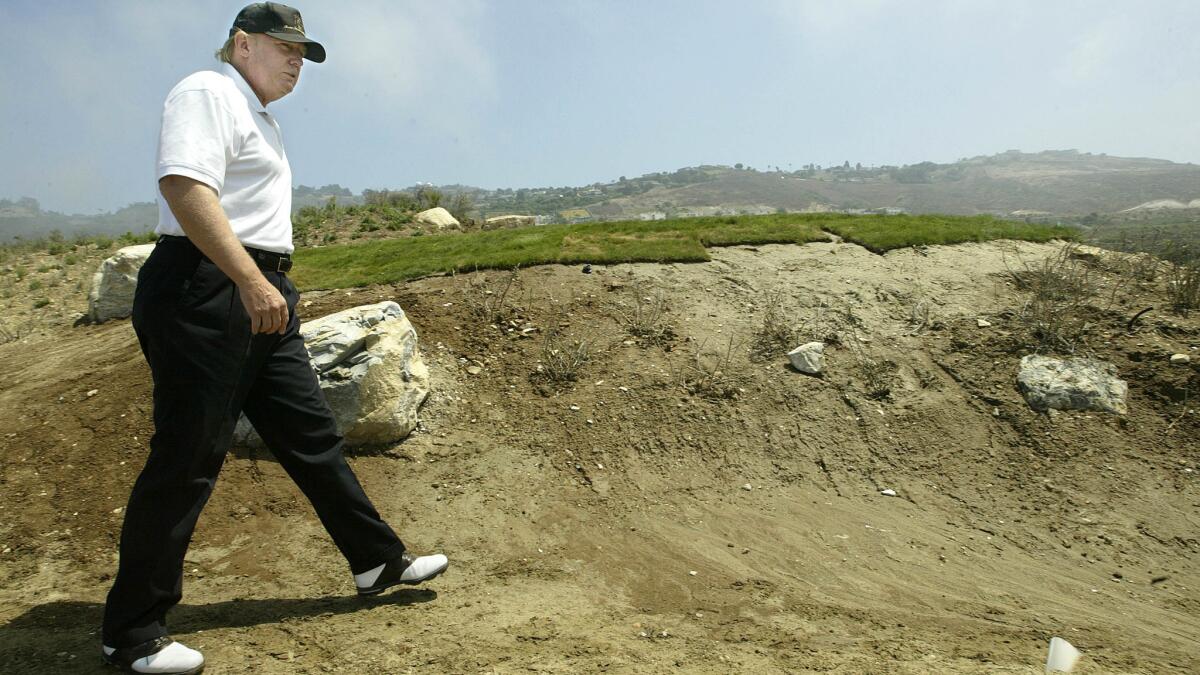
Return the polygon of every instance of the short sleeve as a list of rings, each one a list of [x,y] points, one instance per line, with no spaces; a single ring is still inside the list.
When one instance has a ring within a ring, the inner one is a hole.
[[[156,167],[156,181],[168,175],[181,175],[204,183],[220,193],[224,183],[227,163],[235,155],[236,129],[234,117],[222,104],[215,92],[204,89],[195,89],[174,93],[164,104]]]

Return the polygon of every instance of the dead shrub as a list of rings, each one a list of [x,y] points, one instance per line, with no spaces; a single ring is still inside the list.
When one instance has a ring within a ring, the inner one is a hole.
[[[784,292],[776,290],[767,293],[763,304],[764,308],[761,321],[751,337],[750,350],[752,356],[761,359],[771,358],[794,349],[799,343],[799,332],[795,326],[788,318],[783,307]]]
[[[878,361],[863,357],[858,364],[858,369],[864,384],[866,396],[874,400],[883,400],[890,398],[899,366],[894,362],[886,359]]]
[[[907,335],[916,335],[922,332],[931,323],[931,310],[928,302],[924,298],[915,300],[910,309],[909,323],[911,327]]]
[[[515,268],[501,276],[476,273],[463,288],[464,301],[470,314],[486,324],[502,325],[516,314],[516,309],[510,302],[510,297],[518,278],[519,268]]]
[[[643,345],[657,345],[662,346],[670,343],[675,337],[675,333],[667,318],[667,304],[664,292],[660,289],[655,289],[652,293],[646,290],[639,284],[635,284],[632,289],[631,307],[622,301],[615,311],[619,321],[629,335],[641,341]]]
[[[741,384],[745,375],[733,363],[733,358],[738,346],[731,336],[723,349],[705,349],[707,341],[701,343],[684,361],[676,377],[680,385],[690,394],[711,400],[728,400],[737,398],[742,391]]]
[[[577,381],[581,369],[590,360],[592,352],[592,343],[585,339],[569,339],[556,328],[547,331],[543,339],[540,359],[536,370],[532,375],[533,379],[560,386]]]
[[[1191,310],[1200,308],[1200,261],[1193,260],[1181,262],[1170,262],[1165,276],[1167,295],[1173,310],[1187,317]]]
[[[1008,269],[1008,277],[1024,297],[1018,316],[1034,348],[1062,349],[1068,352],[1074,352],[1089,326],[1085,318],[1086,301],[1095,294],[1095,286],[1087,259],[1077,256],[1078,244],[1071,243],[1062,247],[1058,253],[1033,264],[1025,262],[1019,270]]]

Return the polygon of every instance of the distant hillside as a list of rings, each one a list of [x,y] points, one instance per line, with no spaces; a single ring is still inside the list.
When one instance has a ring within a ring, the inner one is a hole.
[[[1003,216],[1082,216],[1092,213],[1113,213],[1158,200],[1176,200],[1185,204],[1200,196],[1200,166],[1174,163],[1166,160],[1112,157],[1068,150],[1029,154],[1012,151],[992,156],[967,159],[951,164],[924,163],[902,167],[814,167],[792,172],[726,169],[709,173],[713,180],[680,187],[659,187],[640,194],[598,201],[585,207],[595,216],[604,218],[631,217],[646,213],[664,212],[668,215],[701,207],[724,207],[728,210],[760,211],[764,208],[810,210],[901,209],[909,213],[988,214]]]
[[[23,239],[34,239],[44,237],[55,231],[68,238],[95,235],[119,235],[129,232],[139,234],[152,229],[157,222],[158,215],[157,206],[149,201],[131,204],[114,212],[95,215],[66,214],[50,211],[42,211],[37,201],[29,197],[16,200],[0,199],[0,243]]]
[[[848,162],[831,167],[809,164],[796,171],[762,170],[741,166],[704,165],[581,186],[486,189],[462,185],[419,185],[389,191],[415,194],[426,189],[444,197],[443,206],[457,199],[471,207],[461,209],[481,218],[504,214],[542,215],[545,222],[676,217],[788,211],[832,211],[967,215],[985,214],[1017,219],[1080,222],[1088,216],[1111,214],[1121,222],[1140,220],[1145,213],[1168,212],[1174,220],[1194,221],[1200,193],[1200,166],[1157,159],[1116,157],[1064,150],[1027,153],[1012,151],[945,164],[926,162],[902,166],[865,166]],[[68,237],[78,234],[117,234],[150,230],[158,218],[153,203],[137,203],[112,213],[94,216],[70,215],[40,211],[35,200],[0,200],[0,242],[45,235],[56,229]],[[365,196],[336,184],[319,187],[297,186],[293,192],[294,210],[335,200],[342,206],[362,204]]]

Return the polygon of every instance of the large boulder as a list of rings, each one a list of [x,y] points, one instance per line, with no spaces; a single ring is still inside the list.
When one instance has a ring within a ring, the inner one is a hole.
[[[1029,355],[1022,358],[1018,375],[1018,386],[1030,407],[1041,412],[1049,409],[1064,410],[1089,410],[1125,414],[1127,410],[1126,398],[1128,391],[1127,383],[1116,376],[1115,366],[1105,361],[1086,358],[1072,358],[1063,360],[1037,355]]]
[[[488,230],[493,229],[497,229],[523,227],[535,225],[537,219],[533,216],[523,215],[502,215],[488,218],[485,221],[482,229]]]
[[[456,228],[460,227],[460,223],[444,208],[440,207],[436,207],[419,213],[415,215],[414,219],[418,222],[428,224],[436,227],[440,229],[447,228]]]
[[[354,308],[303,323],[301,329],[322,389],[348,445],[357,446],[394,443],[406,437],[418,425],[417,411],[429,393],[428,371],[420,356],[416,332],[400,306],[396,302],[388,301]],[[262,445],[249,422],[243,416],[235,433],[235,442],[252,445]]]
[[[111,319],[131,316],[138,272],[154,248],[156,244],[144,244],[121,248],[111,257],[103,261],[94,275],[90,292],[88,317],[95,324]]]

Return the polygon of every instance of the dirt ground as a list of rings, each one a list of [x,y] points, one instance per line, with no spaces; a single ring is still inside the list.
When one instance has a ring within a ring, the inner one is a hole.
[[[1159,286],[1128,284],[1092,256],[1099,290],[1088,302],[1087,351],[1112,362],[1129,384],[1129,414],[1034,413],[1016,390],[1017,363],[1030,350],[1021,319],[1022,300],[1007,272],[1056,253],[1057,245],[1001,242],[872,254],[856,245],[830,243],[713,249],[710,263],[521,269],[506,295],[504,272],[432,278],[391,286],[308,294],[303,311],[308,318],[386,298],[400,302],[418,330],[434,387],[417,431],[399,445],[356,452],[350,461],[379,509],[414,550],[447,552],[451,569],[432,583],[365,601],[355,597],[350,574],[300,493],[265,451],[232,451],[186,557],[185,600],[170,616],[174,636],[205,652],[212,673],[575,672],[1041,673],[1050,636],[1063,636],[1085,654],[1077,673],[1200,672],[1200,418],[1191,407],[1200,388],[1200,320],[1166,312]],[[150,377],[127,320],[96,326],[52,324],[0,347],[0,665],[2,673],[97,672],[101,608],[116,565],[122,506],[147,453],[150,424]],[[827,373],[813,378],[792,370],[781,352],[761,360],[747,355],[774,291],[802,340],[827,339]],[[548,382],[546,341],[557,334],[560,353],[581,340],[592,354],[573,383]],[[623,318],[661,293],[670,330],[658,341],[630,336]],[[1191,365],[1171,366],[1173,353],[1192,354]],[[1129,327],[1130,317],[1148,305],[1156,308]],[[499,304],[499,324],[479,317]]]

